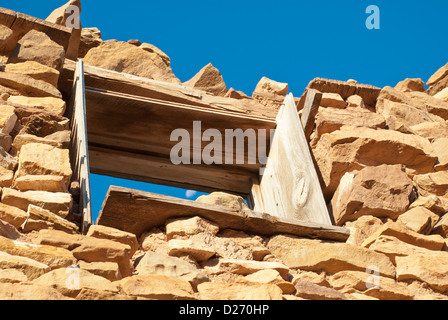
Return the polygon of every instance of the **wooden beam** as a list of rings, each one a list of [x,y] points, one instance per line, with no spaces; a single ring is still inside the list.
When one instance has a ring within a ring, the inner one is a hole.
[[[316,172],[307,140],[301,124],[292,93],[286,97],[284,105],[281,109],[277,118],[277,126],[266,167],[260,185],[265,211],[273,216],[328,225],[332,224],[322,192],[318,177]],[[259,212],[258,207],[254,209]]]
[[[238,212],[222,207],[186,200],[118,187],[110,187],[98,220],[98,224],[115,228],[135,234],[139,236],[155,227],[164,226],[167,219],[200,216],[219,225],[220,229],[234,229],[244,231],[251,234],[270,236],[278,234],[288,234],[305,237],[339,241],[346,241],[350,234],[348,229],[332,226],[326,226],[314,223],[270,216],[270,215],[253,212]]]
[[[302,99],[304,99],[304,105],[301,120],[302,125],[304,129],[305,137],[308,142],[312,133],[314,129],[315,122],[315,118],[318,112],[319,108],[322,98],[323,94],[316,90],[308,89]]]

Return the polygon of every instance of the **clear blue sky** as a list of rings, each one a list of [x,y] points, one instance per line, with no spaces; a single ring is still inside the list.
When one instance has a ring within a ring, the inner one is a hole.
[[[387,85],[393,85],[406,78],[422,78],[425,82],[439,68],[448,62],[447,20],[448,0],[429,0],[425,1],[409,0],[301,1],[297,0],[257,1],[216,1],[211,0],[169,1],[130,0],[126,1],[84,0],[81,18],[84,27],[98,27],[102,32],[104,40],[111,39],[124,40],[135,39],[154,44],[171,57],[173,71],[181,81],[186,81],[196,74],[202,67],[210,62],[221,71],[227,85],[250,95],[261,77],[266,76],[277,81],[289,83],[291,92],[296,96],[300,96],[309,82],[316,76],[340,80],[355,79],[362,83],[383,87]],[[66,0],[2,0],[0,6],[45,19],[53,9],[64,4]],[[124,185],[120,182],[94,177],[93,182],[94,212],[99,210],[109,183]],[[368,5],[377,5],[381,11],[381,30],[368,30],[364,24],[368,16],[365,12]],[[174,191],[154,188],[161,193],[171,193]],[[186,192],[177,190],[173,195],[182,196]],[[150,187],[130,184],[138,189],[145,189]]]

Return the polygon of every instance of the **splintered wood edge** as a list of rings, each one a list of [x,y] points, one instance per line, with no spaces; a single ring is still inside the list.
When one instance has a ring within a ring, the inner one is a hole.
[[[316,239],[329,240],[345,242],[350,235],[350,231],[346,228],[275,217],[265,213],[259,213],[252,211],[239,212],[223,207],[200,203],[188,200],[120,187],[111,186],[108,192],[98,219],[97,224],[111,227],[135,234],[139,236],[153,228],[164,226],[166,221],[173,218],[181,218],[199,216],[209,220],[219,225],[221,230],[228,229],[234,229],[254,234],[266,236],[273,236],[279,234],[285,234]],[[151,210],[157,210],[157,215],[151,214]]]

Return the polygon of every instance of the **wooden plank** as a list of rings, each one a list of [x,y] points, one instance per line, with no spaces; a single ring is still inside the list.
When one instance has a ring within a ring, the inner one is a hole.
[[[281,109],[277,118],[277,126],[266,168],[260,186],[266,212],[277,217],[287,218],[296,220],[313,222],[328,225],[332,224],[322,192],[307,141],[297,111],[292,94],[286,97],[284,105]]]
[[[309,141],[314,128],[315,122],[315,118],[318,112],[319,108],[322,98],[323,94],[316,90],[308,89],[305,95],[302,99],[304,99],[304,105],[301,120],[302,125],[304,129],[305,136],[307,141]]]
[[[225,208],[156,194],[112,186],[109,190],[98,220],[98,224],[119,229],[123,231],[130,232],[139,236],[153,228],[164,226],[167,219],[200,216],[219,225],[220,229],[234,229],[244,231],[251,234],[270,236],[278,234],[288,234],[305,237],[339,241],[346,241],[350,234],[349,230],[340,227],[330,226],[284,218],[280,218],[254,212],[238,212]]]
[[[87,133],[86,106],[84,91],[85,93],[85,86],[83,72],[83,64],[82,60],[78,60],[75,75],[72,104],[71,102],[72,116],[71,120],[72,126],[71,149],[71,158],[73,169],[72,181],[78,181],[80,185],[81,195],[79,204],[82,211],[83,221],[83,232],[86,233],[88,229],[93,223],[91,203],[90,169]]]

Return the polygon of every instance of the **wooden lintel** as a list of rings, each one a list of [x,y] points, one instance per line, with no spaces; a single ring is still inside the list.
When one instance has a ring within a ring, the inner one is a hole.
[[[224,207],[221,207],[140,191],[117,187],[111,187],[108,193],[98,220],[97,224],[116,228],[139,236],[155,227],[164,226],[167,219],[200,216],[217,224],[221,230],[228,229],[234,229],[257,235],[272,236],[278,234],[289,234],[302,237],[315,238],[345,242],[351,233],[348,229],[332,226],[327,226],[314,223],[280,218],[254,212],[237,212]]]

